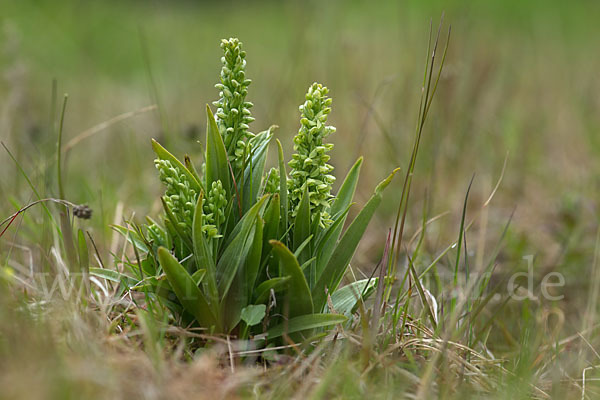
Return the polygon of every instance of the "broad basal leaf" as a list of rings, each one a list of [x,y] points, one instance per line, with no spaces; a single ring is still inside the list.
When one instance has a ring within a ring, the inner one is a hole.
[[[248,326],[252,326],[256,325],[260,323],[264,317],[266,313],[266,307],[263,303],[258,305],[249,305],[244,308],[241,312],[241,318]]]
[[[270,242],[273,247],[273,251],[276,253],[280,260],[280,264],[283,275],[290,277],[289,290],[287,291],[289,304],[289,317],[293,317],[301,315],[313,313],[313,303],[311,293],[304,275],[296,258],[284,244],[278,241],[273,240]]]
[[[333,253],[327,265],[322,271],[312,292],[316,309],[322,309],[326,301],[327,292],[333,293],[339,284],[370,221],[374,213],[381,202],[383,190],[388,186],[397,171],[396,170],[377,186],[372,196],[364,207],[359,213],[342,236]]]
[[[378,278],[367,279],[360,280],[347,285],[335,291],[331,296],[331,301],[335,312],[343,315],[350,316],[361,297],[365,300],[373,291],[377,284]],[[326,304],[324,312],[328,312],[328,308]]]
[[[277,127],[272,125],[268,130],[259,133],[249,140],[251,152],[248,165],[246,167],[243,179],[243,199],[242,206],[243,212],[249,210],[254,203],[258,200],[257,198],[262,181],[262,177],[264,170],[268,150],[268,146],[271,140],[273,135],[272,131]]]
[[[170,284],[177,297],[186,310],[195,317],[201,326],[207,328],[214,326],[219,330],[218,323],[206,299],[192,278],[182,265],[178,261],[166,248],[162,247],[158,249],[158,258]]]
[[[227,152],[212,112],[209,106],[206,106],[207,120],[206,147],[206,167],[205,171],[206,187],[210,188],[213,182],[220,179],[230,198],[232,194],[231,175]]]

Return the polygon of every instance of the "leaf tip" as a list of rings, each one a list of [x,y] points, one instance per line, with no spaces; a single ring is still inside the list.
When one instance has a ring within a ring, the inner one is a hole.
[[[269,244],[274,247],[282,247],[283,245],[283,243],[277,240],[273,239],[271,239],[270,241],[269,239]]]
[[[169,251],[163,246],[160,246],[157,251],[159,257],[163,256],[170,255]]]

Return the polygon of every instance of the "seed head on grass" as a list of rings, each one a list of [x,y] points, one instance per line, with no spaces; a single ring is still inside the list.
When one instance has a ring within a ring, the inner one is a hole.
[[[305,188],[307,185],[310,201],[310,206],[312,218],[318,218],[321,225],[328,225],[331,221],[328,211],[330,207],[331,189],[335,178],[331,173],[334,167],[326,163],[331,158],[327,153],[333,148],[333,144],[322,142],[325,138],[335,131],[335,127],[326,125],[328,115],[331,110],[332,99],[327,97],[328,89],[320,84],[314,82],[310,87],[305,97],[306,101],[299,107],[301,114],[301,126],[298,133],[294,139],[294,148],[296,152],[289,163],[291,168],[289,188],[292,216],[296,215],[298,206]]]
[[[225,55],[221,58],[223,64],[220,77],[220,83],[214,86],[220,90],[220,99],[212,104],[218,107],[216,114],[217,123],[225,145],[230,162],[239,171],[243,166],[247,140],[253,135],[249,131],[249,125],[254,119],[251,115],[250,108],[254,105],[245,100],[251,80],[246,78],[245,74],[246,60],[246,53],[242,49],[242,43],[236,38],[230,38],[229,40],[223,39],[221,45]]]
[[[77,205],[73,207],[73,213],[75,217],[82,219],[91,219],[93,211],[90,207],[84,204],[82,205]]]

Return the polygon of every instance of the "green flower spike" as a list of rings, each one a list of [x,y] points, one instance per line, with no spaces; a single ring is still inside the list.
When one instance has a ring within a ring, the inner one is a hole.
[[[159,172],[160,179],[167,187],[164,198],[166,203],[171,210],[176,219],[178,224],[184,232],[191,234],[191,230],[194,212],[198,194],[191,186],[184,173],[178,170],[170,161],[166,160],[156,159],[155,165]]]
[[[222,39],[221,46],[225,54],[221,59],[223,64],[220,77],[221,83],[214,86],[220,90],[220,99],[212,104],[218,107],[216,114],[217,124],[227,150],[229,160],[236,172],[241,170],[244,162],[244,158],[249,152],[246,148],[247,140],[254,135],[248,131],[250,123],[255,120],[251,115],[250,109],[254,104],[245,101],[251,80],[245,78],[246,54],[242,49],[242,44],[236,37],[228,40]]]
[[[166,242],[165,237],[165,233],[162,228],[160,228],[157,224],[153,223],[147,225],[147,234],[150,239],[154,242],[154,246],[159,247],[157,246],[164,245]]]
[[[273,194],[279,192],[280,184],[280,173],[278,168],[271,168],[268,174],[266,179],[264,193]]]
[[[218,227],[225,222],[225,208],[227,205],[226,192],[222,185],[221,181],[219,180],[213,182],[207,198],[203,203],[203,211],[205,215],[203,228],[209,237],[214,238],[218,237]]]
[[[334,167],[326,163],[330,158],[327,153],[333,148],[333,144],[323,143],[323,139],[335,131],[335,127],[326,125],[328,115],[331,110],[332,99],[327,97],[328,89],[320,84],[313,82],[306,95],[306,101],[299,107],[301,114],[301,127],[294,139],[294,148],[296,152],[289,163],[291,168],[289,188],[292,217],[296,215],[298,206],[306,185],[309,194],[311,214],[314,218],[318,218],[321,226],[331,223],[328,211],[330,207],[331,190],[335,177],[330,174]]]

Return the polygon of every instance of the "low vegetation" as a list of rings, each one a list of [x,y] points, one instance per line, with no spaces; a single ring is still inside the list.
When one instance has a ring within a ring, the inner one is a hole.
[[[430,116],[437,113],[454,122],[447,130],[463,126],[447,115],[457,62],[451,63],[450,29],[430,30],[420,94],[409,90],[415,108],[393,109],[395,124],[399,114],[413,122],[409,110],[417,113],[414,136],[396,141],[379,114],[390,104],[369,104],[368,118],[374,121],[382,135],[347,136],[349,105],[333,84],[310,83],[303,99],[285,91],[273,93],[273,81],[249,80],[249,72],[267,68],[272,61],[248,54],[238,38],[223,39],[217,100],[204,108],[194,104],[207,128],[173,129],[149,61],[146,72],[154,105],[121,114],[66,141],[71,106],[66,95],[60,108],[54,83],[49,125],[41,130],[59,146],[32,167],[28,150],[16,138],[2,142],[9,178],[18,183],[0,206],[0,249],[0,398],[126,398],[311,398],[499,398],[595,398],[597,394],[597,322],[599,234],[583,222],[579,202],[565,203],[554,221],[559,228],[540,223],[540,236],[554,234],[562,246],[555,265],[589,262],[591,274],[557,268],[528,255],[535,235],[522,230],[523,216],[495,204],[498,196],[515,196],[515,186],[504,187],[511,159],[503,153],[494,179],[482,190],[464,166],[471,154],[468,140],[451,139],[458,154],[436,153],[446,138],[432,135]],[[124,145],[138,142],[126,137],[109,139],[109,149],[137,167],[118,171],[116,166],[105,166],[136,194],[121,202],[112,182],[107,200],[71,150],[90,138],[140,114],[157,111],[152,140],[143,141],[156,160]],[[438,182],[437,169],[455,168],[461,181]],[[294,62],[310,71],[309,55],[294,49]],[[295,135],[272,124],[294,120]],[[583,274],[586,278],[579,295],[573,286]],[[438,201],[454,208],[441,212],[433,205]],[[7,179],[0,181],[0,190],[7,194]],[[101,207],[91,194],[98,188]],[[350,149],[356,144],[364,158]],[[141,33],[142,48],[149,46]]]

